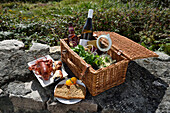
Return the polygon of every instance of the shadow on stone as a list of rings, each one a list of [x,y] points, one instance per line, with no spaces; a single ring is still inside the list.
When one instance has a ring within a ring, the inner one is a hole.
[[[159,78],[153,75],[146,69],[140,66],[135,62],[131,61],[128,66],[126,77],[126,79],[124,83],[118,86],[112,88],[94,97],[93,97],[88,93],[90,92],[87,93],[86,98],[88,100],[94,100],[94,102],[98,104],[98,110],[103,112],[104,113],[107,111],[110,112],[115,111],[113,112],[128,113],[138,113],[136,112],[143,113],[154,113],[158,107],[158,106],[162,99],[168,86],[169,85]],[[67,66],[68,65],[64,64],[66,70],[70,77],[74,76],[74,75],[71,71]]]
[[[3,113],[13,113],[14,112],[14,108],[13,103],[12,103],[7,95],[3,95],[3,97],[1,94],[0,99],[0,113],[2,112]]]
[[[165,93],[166,88],[167,90],[168,85],[162,80],[153,75],[146,69],[138,65],[136,62],[132,61],[129,64],[127,72],[126,77],[125,83],[122,84],[116,87],[114,87],[109,90],[98,95],[99,96],[94,97],[94,99],[102,108],[107,109],[112,109],[118,111],[129,113],[138,113],[136,112],[143,113],[151,113],[155,112]]]
[[[39,92],[36,94],[39,94],[38,98],[39,97],[38,101],[39,100],[40,101],[41,100],[45,105],[46,101],[47,103],[48,97],[46,93],[46,91],[40,84],[37,80],[38,79],[34,80],[33,80],[31,85],[31,89],[34,91]]]

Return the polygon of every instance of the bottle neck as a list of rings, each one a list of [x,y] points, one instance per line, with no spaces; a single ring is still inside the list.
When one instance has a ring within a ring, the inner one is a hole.
[[[74,28],[71,24],[69,27],[69,36],[68,34],[69,39],[71,39],[75,37],[75,33]]]
[[[74,34],[74,28],[71,24],[69,27],[69,34]]]
[[[74,27],[70,26],[72,27],[69,27],[69,32],[70,32],[74,31]]]
[[[92,18],[87,18],[87,21],[92,21]]]
[[[87,18],[87,22],[90,23],[92,22],[92,18]]]

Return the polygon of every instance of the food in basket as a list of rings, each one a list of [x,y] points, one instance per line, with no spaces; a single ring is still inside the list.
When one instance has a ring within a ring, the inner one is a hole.
[[[116,60],[112,60],[112,59],[109,55],[105,54],[103,54],[99,56],[102,58],[102,61],[105,62],[98,67],[100,68],[106,67],[114,63],[116,63]]]
[[[71,77],[73,78],[68,79],[65,84],[68,86],[73,85],[75,85],[77,81],[77,78],[75,77]]]
[[[57,86],[54,93],[54,96],[59,98],[68,99],[85,99],[86,92],[86,88],[83,86],[79,84],[75,84],[75,85],[68,86],[65,84],[61,84]]]
[[[88,51],[85,51],[84,47],[81,45],[79,45],[74,48],[71,49],[75,52],[86,61],[86,63],[90,64],[93,68],[97,70],[98,69],[104,67],[106,67],[111,64],[117,62],[114,60],[112,60],[112,58],[105,55],[106,56],[100,55],[102,56],[98,55],[95,55]]]
[[[52,64],[53,66],[53,61],[51,59],[47,59],[45,56],[45,59],[40,59],[35,62],[35,64],[31,65],[29,68],[29,70],[34,70],[35,72],[35,74],[39,75],[45,80],[49,80],[49,78],[51,74],[52,70],[53,72]]]

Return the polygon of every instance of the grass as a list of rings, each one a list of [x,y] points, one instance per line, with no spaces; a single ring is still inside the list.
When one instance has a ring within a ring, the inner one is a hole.
[[[4,3],[0,5],[1,9],[1,12],[3,12],[2,9],[4,9],[4,8],[9,11],[9,12],[4,13],[8,15],[9,13],[12,15],[10,16],[20,15],[20,12],[22,12],[22,17],[27,17],[27,19],[29,19],[33,17],[38,17],[39,20],[48,20],[49,18],[51,19],[56,17],[53,15],[66,15],[75,16],[75,12],[81,13],[82,10],[82,12],[87,11],[91,8],[91,9],[98,10],[102,11],[107,8],[110,9],[114,8],[115,9],[120,9],[120,7],[123,11],[125,9],[122,7],[126,6],[122,3],[119,3],[114,0],[106,0],[103,2],[105,0],[102,0],[102,2],[99,1],[101,0],[92,0],[94,1],[88,0],[64,0],[60,2],[53,2],[41,3],[42,2],[35,3],[26,3],[14,2]],[[130,8],[128,4],[127,7],[129,7]],[[85,16],[87,16],[86,14]]]
[[[68,22],[73,22],[75,30],[77,35],[81,33],[82,28],[86,20],[87,16],[88,9],[94,9],[93,22],[93,27],[94,31],[113,31],[125,36],[137,42],[151,50],[157,50],[164,51],[170,55],[170,41],[169,19],[169,8],[160,6],[155,8],[155,2],[146,3],[145,0],[141,2],[129,2],[125,3],[120,1],[114,0],[63,0],[58,2],[53,1],[45,2],[46,3],[38,2],[33,3],[27,2],[16,2],[0,3],[0,40],[11,39],[17,39],[22,40],[25,44],[27,49],[29,48],[32,40],[37,42],[46,43],[52,46],[59,44],[59,39],[63,38],[68,36]],[[4,32],[10,32],[8,33],[4,35]]]

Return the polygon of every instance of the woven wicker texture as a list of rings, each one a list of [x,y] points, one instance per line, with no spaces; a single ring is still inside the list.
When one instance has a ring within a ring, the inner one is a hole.
[[[98,36],[105,34],[110,34],[110,37],[112,41],[112,47],[118,51],[121,50],[123,55],[124,55],[131,60],[143,58],[152,57],[157,57],[159,56],[155,53],[149,50],[137,43],[129,39],[114,32],[98,31],[99,32],[94,32],[94,34],[96,34]]]
[[[69,46],[66,44],[67,40],[62,39],[60,40],[61,48],[61,52],[62,58],[61,56],[62,61],[66,63],[67,65],[72,71],[75,75],[77,77],[80,79],[82,79],[83,83],[85,84],[92,96],[95,96],[102,92],[103,92],[113,87],[121,84],[125,81],[125,77],[127,68],[129,62],[130,61],[123,56],[117,54],[115,50],[111,49],[108,52],[108,53],[112,58],[117,60],[117,63],[111,65],[107,67],[98,69],[99,70],[94,70],[90,65],[90,68],[88,68],[87,72],[83,77],[81,74],[87,64],[78,54],[71,50]],[[67,51],[65,52],[62,51]]]
[[[116,59],[117,62],[108,66],[109,67],[102,68],[95,70],[90,66],[85,74],[82,74],[86,68],[88,64],[76,53],[67,45],[67,39],[60,39],[61,51],[61,57],[62,61],[66,63],[67,65],[75,75],[77,77],[82,80],[93,97],[94,96],[95,96],[102,92],[103,92],[115,86],[122,84],[125,80],[126,73],[129,61],[135,59],[139,58],[152,57],[157,57],[158,55],[151,51],[136,43],[131,40],[116,33],[112,32],[93,32],[99,36],[105,34],[110,34],[110,36],[112,40],[112,48],[106,53],[112,57],[112,59]],[[122,50],[123,51],[123,55],[119,55],[117,54],[118,50]]]

